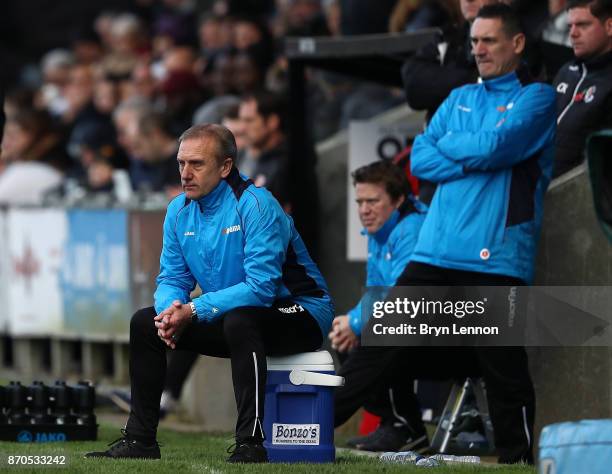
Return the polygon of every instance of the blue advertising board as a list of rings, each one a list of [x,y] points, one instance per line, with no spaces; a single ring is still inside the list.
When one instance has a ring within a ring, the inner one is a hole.
[[[105,210],[93,210],[73,209],[68,211],[68,234],[61,273],[61,277],[65,316],[64,327],[66,334],[91,339],[110,338],[116,340],[127,340],[129,332],[129,322],[131,314],[131,304],[129,288],[128,212],[119,209]]]

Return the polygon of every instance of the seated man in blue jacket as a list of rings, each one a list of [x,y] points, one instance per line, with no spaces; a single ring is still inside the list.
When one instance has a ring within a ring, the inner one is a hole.
[[[368,237],[367,287],[391,287],[409,262],[425,216],[423,205],[414,200],[409,190],[409,185],[403,172],[399,167],[388,161],[378,161],[355,170],[352,174],[360,220],[364,228],[362,233]],[[381,417],[381,423],[377,430],[370,435],[349,440],[349,446],[368,451],[396,451],[402,448],[412,450],[427,447],[428,443],[420,411],[413,394],[413,381],[398,374],[389,374],[388,378],[365,404],[367,410]],[[351,351],[342,366],[340,375],[357,370],[368,361],[362,361],[359,341],[362,325],[362,301],[347,313],[334,319],[329,337],[333,347],[341,353]],[[353,403],[352,384],[337,389],[335,404],[336,426],[344,423],[361,405],[360,399]]]
[[[532,282],[536,247],[542,219],[543,198],[552,174],[555,131],[555,91],[546,84],[528,82],[520,63],[525,41],[518,19],[509,6],[495,3],[481,8],[471,28],[471,42],[481,81],[455,89],[436,111],[424,134],[416,137],[411,156],[412,175],[438,184],[410,262],[397,281],[397,286],[519,286]],[[371,363],[360,377],[345,377],[347,386],[355,382],[361,386],[353,388],[365,399],[372,383],[380,379],[382,369],[400,371],[407,378],[438,374],[461,376],[481,374],[485,380],[490,413],[495,433],[495,441],[500,463],[533,462],[533,432],[535,397],[524,347],[367,347]],[[400,367],[398,353],[402,354],[406,363]]]
[[[311,259],[292,221],[268,191],[241,177],[234,165],[236,146],[233,134],[220,125],[203,124],[190,128],[180,137],[177,158],[184,192],[169,203],[164,223],[164,236],[154,306],[137,311],[132,318],[130,329],[130,367],[132,406],[123,436],[106,451],[89,453],[87,457],[138,458],[161,458],[156,438],[160,400],[165,378],[167,348],[191,351],[210,356],[230,358],[238,413],[236,428],[236,446],[228,461],[240,463],[267,462],[267,455],[262,443],[264,436],[262,425],[266,376],[266,355],[282,355],[317,350],[331,327],[334,311],[327,287],[318,269]],[[189,297],[197,282],[204,293],[191,301]]]

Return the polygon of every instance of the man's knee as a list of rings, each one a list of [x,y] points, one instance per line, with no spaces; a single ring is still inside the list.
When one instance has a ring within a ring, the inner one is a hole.
[[[152,330],[150,329],[154,327],[154,318],[156,313],[153,307],[149,307],[140,309],[134,313],[131,319],[130,326],[130,333],[141,333]]]

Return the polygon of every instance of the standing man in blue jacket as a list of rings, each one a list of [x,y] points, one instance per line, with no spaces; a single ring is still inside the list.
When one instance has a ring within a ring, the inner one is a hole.
[[[170,202],[164,222],[164,237],[154,306],[137,311],[132,318],[130,329],[130,367],[132,408],[122,437],[106,451],[89,453],[87,457],[138,458],[161,458],[156,438],[160,400],[165,378],[167,348],[192,351],[211,356],[230,358],[238,416],[236,427],[236,447],[227,461],[237,463],[267,462],[267,455],[262,443],[265,435],[262,426],[266,376],[266,355],[282,355],[316,350],[331,327],[334,311],[327,287],[318,269],[310,257],[291,219],[266,189],[257,187],[240,175],[234,165],[236,146],[233,134],[220,125],[204,124],[191,127],[180,137],[177,158],[184,192]],[[197,283],[204,293],[191,301],[189,295]]]
[[[364,228],[362,233],[368,237],[367,287],[391,287],[409,262],[425,217],[424,206],[413,198],[409,190],[409,185],[403,172],[399,167],[388,161],[378,161],[355,170],[352,174],[360,220]],[[401,373],[389,374],[364,404],[367,410],[381,417],[381,422],[377,430],[369,435],[349,440],[348,445],[364,451],[396,451],[401,448],[413,450],[428,447],[428,442],[420,411],[414,396],[413,381],[405,378]],[[368,311],[362,312],[362,300],[346,314],[334,318],[329,336],[332,346],[341,353],[350,352],[340,368],[340,375],[344,376],[355,371],[360,372],[363,366],[368,364],[368,355],[359,345],[363,317]],[[349,384],[335,390],[335,410],[336,426],[343,423],[364,403],[359,396],[353,399],[353,390],[358,384]]]
[[[482,7],[471,29],[471,43],[481,79],[480,83],[456,88],[439,108],[424,133],[415,140],[412,154],[411,169],[414,175],[438,184],[410,264],[398,281],[398,285],[519,286],[532,282],[537,243],[542,218],[543,198],[552,174],[555,132],[555,93],[549,85],[529,82],[520,63],[526,40],[518,20],[509,7],[502,3]],[[494,427],[496,445],[501,463],[533,462],[533,432],[535,397],[524,347],[480,347],[470,352],[485,380],[491,417]]]
[[[500,3],[482,7],[472,25],[470,35],[473,50],[480,76],[480,82],[455,89],[437,110],[424,133],[416,138],[411,155],[411,172],[416,176],[438,184],[409,264],[396,282],[397,286],[519,286],[532,282],[536,245],[541,223],[543,198],[552,173],[555,131],[555,94],[551,86],[527,81],[520,63],[526,40],[518,19],[509,6]],[[353,386],[354,397],[366,400],[371,386],[381,380],[383,371],[394,371],[409,379],[424,377],[464,377],[468,375],[482,375],[485,380],[490,413],[495,433],[495,441],[500,463],[533,462],[533,432],[535,397],[524,347],[384,347],[366,346],[371,362],[359,372],[346,377],[346,387]]]

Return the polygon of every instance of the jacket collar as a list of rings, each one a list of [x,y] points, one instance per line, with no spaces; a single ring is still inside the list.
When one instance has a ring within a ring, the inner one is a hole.
[[[361,231],[362,235],[368,235],[376,240],[380,244],[384,243],[388,238],[391,232],[394,228],[399,220],[400,214],[396,208],[393,212],[388,219],[379,230],[371,234],[367,232],[365,228]]]
[[[491,79],[487,79],[482,81],[485,88],[489,91],[509,91],[515,88],[520,85],[520,81],[516,71]]]
[[[518,86],[524,86],[533,82],[534,80],[529,70],[529,66],[523,60],[516,70],[505,75],[490,79],[484,80],[479,77],[479,83],[483,83],[487,90],[496,91],[510,91]]]
[[[600,69],[612,65],[612,51],[603,54],[586,60],[575,59],[574,64],[580,66],[583,64],[586,65],[589,70],[594,69]]]
[[[201,211],[204,211],[204,209],[211,210],[217,208],[220,204],[225,193],[225,191],[228,185],[225,179],[221,179],[217,186],[209,193],[196,201]]]

